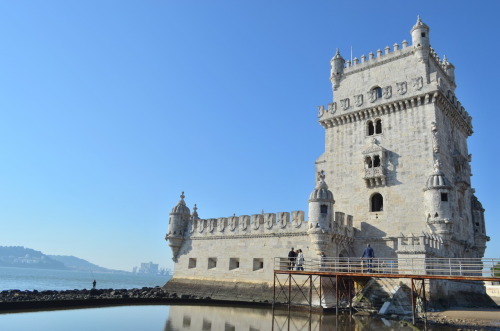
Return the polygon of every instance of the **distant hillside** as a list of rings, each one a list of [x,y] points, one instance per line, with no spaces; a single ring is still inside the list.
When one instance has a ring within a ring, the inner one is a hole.
[[[0,246],[0,267],[13,267],[36,268],[50,269],[67,270],[92,271],[99,272],[106,272],[127,273],[124,271],[108,269],[91,263],[83,259],[72,256],[50,255],[46,255],[39,251],[21,246]]]
[[[72,256],[58,255],[47,255],[52,259],[58,261],[62,263],[67,267],[73,270],[87,271],[104,272],[124,272],[126,271],[115,270],[104,268],[77,257]]]
[[[39,251],[38,251],[20,246],[0,246],[0,266],[8,266],[30,268],[57,269],[61,270],[65,270],[70,269],[61,262],[53,259]]]

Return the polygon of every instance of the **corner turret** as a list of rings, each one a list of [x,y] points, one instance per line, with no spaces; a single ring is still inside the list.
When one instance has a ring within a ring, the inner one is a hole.
[[[177,258],[179,251],[184,239],[184,234],[187,228],[187,224],[191,216],[189,208],[186,205],[184,199],[184,192],[181,193],[180,199],[178,203],[172,210],[170,214],[168,232],[165,238],[168,242],[172,250],[174,262],[177,262]],[[195,206],[195,212],[197,216],[196,207]]]
[[[433,173],[428,178],[424,192],[425,209],[427,224],[432,233],[438,235],[447,240],[451,239],[453,227],[452,215],[452,198],[450,194],[451,186],[444,174],[440,169],[439,161],[436,160]]]
[[[340,54],[339,49],[337,49],[335,55],[330,62],[331,64],[331,74],[330,78],[332,85],[333,90],[335,91],[339,87],[340,83],[344,70],[344,65],[345,61],[341,55]]]
[[[332,224],[334,212],[333,209],[334,202],[333,193],[329,190],[325,180],[324,170],[318,174],[319,179],[315,188],[311,194],[309,200],[308,223],[308,234],[310,238],[312,246],[315,250],[318,255],[323,251],[325,251],[329,243],[332,232]]]
[[[415,54],[420,61],[427,61],[429,56],[430,42],[429,36],[430,28],[426,24],[422,22],[422,21],[419,15],[416,23],[411,30],[412,42],[413,46],[415,50]]]

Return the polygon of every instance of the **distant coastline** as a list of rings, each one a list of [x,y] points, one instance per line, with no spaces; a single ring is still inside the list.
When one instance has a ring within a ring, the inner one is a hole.
[[[127,271],[110,269],[102,267],[77,257],[61,255],[48,255],[36,250],[30,248],[26,248],[22,246],[0,246],[0,267],[10,267],[29,268],[40,269],[63,270],[73,270],[94,272],[107,273],[132,273]]]

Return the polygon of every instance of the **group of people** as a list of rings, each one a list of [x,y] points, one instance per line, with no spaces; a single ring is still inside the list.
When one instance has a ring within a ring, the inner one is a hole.
[[[288,269],[291,270],[304,271],[304,257],[303,253],[301,249],[294,250],[293,246],[288,254],[288,258],[289,262]],[[372,261],[375,256],[373,248],[368,243],[364,250],[363,254],[361,258],[367,259],[367,272],[372,272]],[[321,265],[322,269],[326,267],[326,256],[324,252],[321,252],[320,257]]]
[[[303,265],[304,267],[304,257],[303,253],[301,249],[294,250],[293,246],[288,254],[289,264],[289,270],[304,270]]]

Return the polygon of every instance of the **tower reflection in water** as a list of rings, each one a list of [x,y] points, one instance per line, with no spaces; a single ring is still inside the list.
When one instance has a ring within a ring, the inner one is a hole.
[[[366,316],[343,314],[339,315],[310,313],[301,311],[275,310],[268,308],[248,308],[213,306],[179,306],[171,305],[169,315],[164,330],[169,331],[194,330],[199,331],[236,331],[240,330],[251,331],[300,331],[304,330],[319,331],[329,330],[338,331],[369,331],[392,330],[396,331],[411,330],[419,330],[407,323]]]

